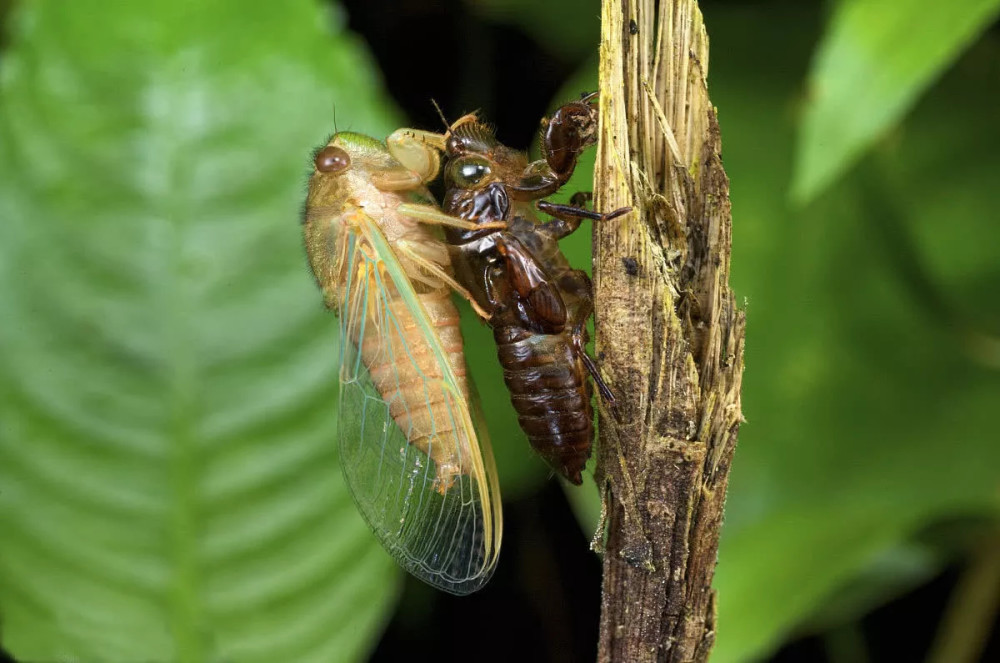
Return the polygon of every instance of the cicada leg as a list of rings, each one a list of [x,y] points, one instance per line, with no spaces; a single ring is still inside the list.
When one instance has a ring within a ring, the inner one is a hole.
[[[545,122],[542,139],[542,150],[546,160],[553,172],[563,183],[567,181],[575,168],[578,155],[586,148],[596,142],[598,119],[597,94],[591,94],[577,101],[570,102],[557,109],[552,118]]]
[[[399,213],[425,223],[457,228],[464,230],[499,229],[506,229],[507,223],[501,221],[478,224],[474,222],[441,212],[438,208],[432,205],[409,203],[400,204],[397,209]]]
[[[371,182],[382,192],[403,192],[413,190],[423,186],[425,181],[420,173],[401,166],[372,171],[370,176]]]
[[[439,152],[445,150],[446,135],[429,131],[410,128],[400,128],[393,132],[386,140],[387,146],[394,157],[398,159],[397,151],[408,151],[419,146]]]
[[[416,129],[404,128],[395,131],[385,140],[389,152],[398,162],[420,176],[422,185],[436,178],[440,168],[441,153],[445,150],[445,139],[444,135]]]
[[[323,295],[324,303],[329,310],[338,311],[342,305],[343,289],[349,277],[348,258],[353,235],[360,233],[360,221],[357,215],[362,213],[356,210],[343,215],[342,222],[342,230],[336,238],[335,242],[336,246],[328,251],[310,253],[310,261],[320,286]],[[312,233],[322,232],[325,236],[325,231],[319,230]],[[323,225],[323,221],[318,221],[318,225]]]
[[[631,211],[631,207],[623,207],[608,213],[604,213],[588,210],[580,206],[557,204],[541,200],[535,204],[539,210],[553,217],[555,220],[545,224],[539,229],[557,240],[567,236],[578,229],[583,219],[605,222],[619,217]]]
[[[591,94],[577,101],[570,102],[557,109],[550,119],[543,120],[541,144],[543,159],[529,164],[520,183],[511,185],[510,190],[511,196],[518,200],[534,200],[554,193],[568,181],[575,169],[579,155],[596,141],[598,121],[597,95]]]
[[[404,256],[420,267],[424,269],[447,285],[470,303],[476,313],[483,319],[488,321],[492,316],[477,303],[470,292],[437,264],[421,255],[410,243],[404,240],[396,243],[396,249]]]
[[[594,359],[588,354],[584,348],[577,346],[578,353],[585,367],[597,386],[602,397],[611,409],[617,414],[616,408],[617,402],[613,392],[604,380]],[[576,338],[574,340],[576,344]]]
[[[570,335],[575,352],[594,381],[601,396],[616,415],[616,399],[613,392],[604,380],[595,361],[587,352],[585,347],[587,342],[586,322],[594,310],[592,290],[592,283],[586,273],[581,270],[570,270],[561,276],[558,284],[561,290],[575,298],[575,304],[572,308],[572,314],[566,325],[570,328]]]

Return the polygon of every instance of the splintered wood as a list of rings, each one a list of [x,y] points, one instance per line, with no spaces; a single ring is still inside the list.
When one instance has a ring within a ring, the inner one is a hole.
[[[600,74],[601,131],[595,174],[596,210],[631,206],[634,212],[613,222],[598,224],[594,234],[597,356],[618,398],[617,413],[601,412],[598,484],[602,487],[607,521],[599,661],[706,661],[715,639],[715,594],[711,589],[731,460],[741,419],[740,390],[743,367],[744,318],[730,289],[731,223],[728,180],[721,162],[719,126],[707,91],[708,41],[700,10],[694,0],[605,0],[603,4]]]

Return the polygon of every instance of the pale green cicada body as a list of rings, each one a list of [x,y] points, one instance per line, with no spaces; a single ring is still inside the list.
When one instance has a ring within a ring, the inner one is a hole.
[[[452,289],[467,297],[468,293],[454,281],[448,250],[438,233],[440,224],[466,228],[474,224],[441,213],[425,186],[439,172],[439,154],[413,130],[398,130],[384,143],[359,133],[339,132],[316,153],[305,209],[303,229],[309,261],[328,307],[340,316],[339,460],[358,508],[385,548],[412,574],[438,588],[461,595],[475,591],[487,582],[497,562],[502,535],[502,516],[494,459],[484,432],[474,422],[457,310],[450,296]]]

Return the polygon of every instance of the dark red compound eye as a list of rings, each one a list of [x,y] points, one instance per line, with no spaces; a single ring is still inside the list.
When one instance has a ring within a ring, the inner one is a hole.
[[[316,169],[321,172],[335,174],[347,170],[351,164],[349,154],[341,148],[328,145],[317,153],[314,161]]]

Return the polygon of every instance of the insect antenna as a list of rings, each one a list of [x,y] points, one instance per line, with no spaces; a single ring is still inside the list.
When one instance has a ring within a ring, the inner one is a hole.
[[[431,98],[431,102],[437,112],[445,127],[446,131],[450,130],[450,126],[442,110],[438,104],[435,99]]]

